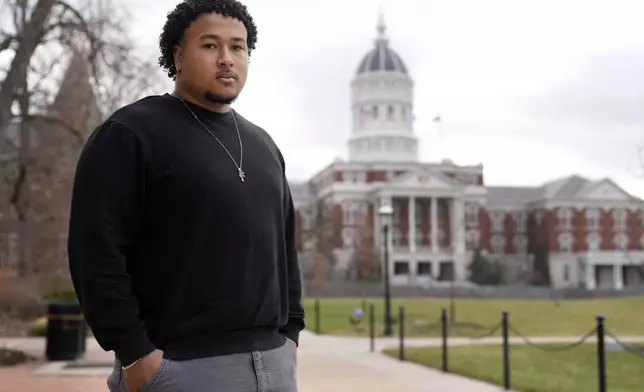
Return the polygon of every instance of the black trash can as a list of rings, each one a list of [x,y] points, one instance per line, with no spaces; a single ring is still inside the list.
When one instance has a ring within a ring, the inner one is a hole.
[[[86,323],[82,314],[81,308],[78,302],[66,301],[64,302],[50,302],[48,305],[48,317],[46,335],[46,356],[49,361],[65,361],[78,359],[85,353]]]

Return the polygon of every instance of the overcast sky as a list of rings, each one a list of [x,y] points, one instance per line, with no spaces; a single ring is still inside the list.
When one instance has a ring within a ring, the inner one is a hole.
[[[534,185],[573,173],[595,178],[610,176],[628,190],[644,197],[644,176],[639,177],[638,146],[644,146],[644,0],[381,0],[391,45],[405,61],[415,82],[415,131],[421,141],[421,160],[430,162],[448,158],[459,164],[483,164],[488,185]],[[360,59],[372,48],[380,3],[372,0],[246,0],[259,29],[258,46],[252,56],[248,84],[234,108],[265,129],[276,139],[287,160],[289,178],[306,179],[338,157],[346,157],[345,141],[351,133],[349,87]],[[166,15],[178,0],[119,0],[131,10],[135,21],[132,27],[138,45],[157,57],[157,40]],[[443,117],[441,129],[431,122],[437,114]]]

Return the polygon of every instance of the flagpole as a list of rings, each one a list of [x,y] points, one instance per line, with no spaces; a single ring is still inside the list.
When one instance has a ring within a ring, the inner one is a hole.
[[[442,159],[442,154],[440,150],[442,138],[442,119],[441,115],[438,115],[434,117],[433,122],[438,125],[435,126],[437,127],[436,134],[436,149],[439,161]]]

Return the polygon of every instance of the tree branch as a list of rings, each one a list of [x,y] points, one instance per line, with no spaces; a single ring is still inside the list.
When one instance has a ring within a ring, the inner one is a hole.
[[[9,70],[0,87],[0,129],[5,129],[11,117],[11,109],[16,91],[20,86],[21,80],[20,76],[26,68],[40,42],[45,23],[50,14],[56,0],[38,0],[31,18],[26,24],[20,34],[21,37]]]
[[[51,124],[65,128],[69,132],[74,136],[75,140],[81,143],[85,141],[84,135],[84,131],[74,127],[73,125],[62,119],[55,116],[43,114],[32,114],[25,116],[19,116],[24,122],[24,124],[28,124],[35,121],[40,121],[43,123]]]
[[[3,31],[0,31],[0,52],[2,52],[10,48],[13,43],[16,42],[16,36],[14,35],[9,34]]]

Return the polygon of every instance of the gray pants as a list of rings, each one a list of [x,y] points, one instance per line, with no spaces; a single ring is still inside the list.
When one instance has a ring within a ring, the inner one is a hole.
[[[184,361],[175,361],[163,358],[159,369],[141,392],[297,392],[296,366],[297,362],[297,350],[292,343],[286,342],[283,346],[269,351],[230,355]],[[107,381],[109,392],[127,392],[120,363],[116,359],[114,369]]]

